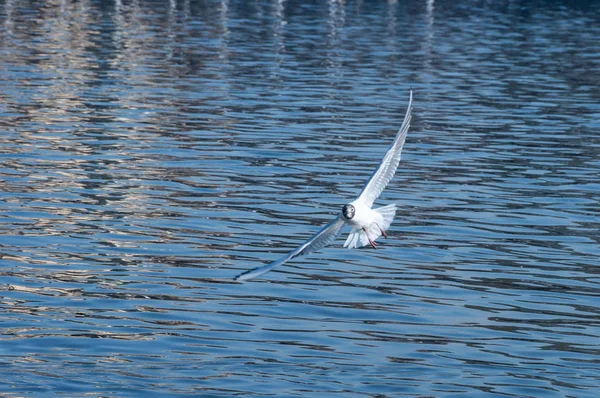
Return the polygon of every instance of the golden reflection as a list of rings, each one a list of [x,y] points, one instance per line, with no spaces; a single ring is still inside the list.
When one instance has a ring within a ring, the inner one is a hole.
[[[273,35],[275,42],[275,52],[274,57],[273,70],[270,77],[279,84],[285,84],[282,75],[282,70],[285,60],[286,45],[285,40],[285,27],[287,23],[285,16],[285,0],[277,0],[274,5],[272,18],[274,22]]]
[[[0,137],[0,144],[8,143],[1,150],[13,156],[5,159],[4,166],[21,174],[0,183],[11,211],[26,207],[36,214],[26,220],[27,226],[19,233],[36,240],[63,235],[69,241],[83,237],[90,248],[136,249],[149,240],[157,242],[174,240],[174,228],[162,228],[144,221],[180,215],[177,211],[164,205],[189,206],[186,201],[177,201],[166,182],[202,189],[218,189],[219,184],[208,183],[201,178],[205,171],[184,167],[161,166],[161,159],[170,159],[170,150],[180,148],[191,149],[198,145],[196,137],[189,133],[207,125],[229,131],[233,119],[226,116],[225,106],[216,108],[197,92],[229,99],[229,76],[231,21],[232,11],[228,0],[219,0],[217,9],[204,4],[171,0],[162,7],[147,7],[140,1],[116,1],[106,9],[99,9],[98,4],[89,0],[78,1],[48,0],[39,10],[39,18],[23,18],[13,0],[8,0],[4,5],[6,12],[4,46],[21,57],[12,71],[16,77],[2,97],[11,113],[8,117],[9,134]],[[53,266],[65,263],[65,259],[80,260],[85,254],[63,251],[57,244],[51,248],[29,250],[35,255],[22,255],[14,248],[11,260],[19,263]],[[284,51],[284,0],[279,0],[273,9],[276,15],[276,44],[279,50]],[[178,75],[188,82],[210,66],[210,71],[203,76],[211,84],[190,86],[176,83]],[[122,264],[136,264],[138,260],[134,255],[115,250]],[[209,109],[209,116],[218,120],[196,117],[190,106]],[[202,202],[205,207],[216,206],[213,199]],[[159,150],[165,142],[174,145]],[[31,43],[26,49],[21,46],[23,42]],[[127,238],[135,233],[137,240]]]
[[[342,74],[341,70],[342,66],[342,57],[340,53],[340,49],[342,46],[342,40],[341,33],[345,25],[345,20],[346,16],[345,11],[345,0],[328,0],[329,9],[328,28],[329,28],[327,44],[328,53],[327,54],[327,64],[328,64],[331,76],[336,83],[340,82],[342,78]]]
[[[13,291],[29,293],[48,296],[81,296],[82,289],[70,288],[57,288],[51,287],[33,288],[25,286],[12,284],[8,286],[8,290]],[[30,311],[33,313],[45,312],[49,308],[45,307],[39,306],[34,308],[24,307],[11,309],[12,312],[26,312]]]
[[[30,256],[11,254],[0,253],[0,259],[4,261],[10,261],[19,262],[24,264],[39,265],[56,266],[60,264],[56,261],[45,259],[35,258]]]
[[[432,65],[434,54],[433,55],[434,50],[433,49],[435,37],[434,26],[435,19],[434,18],[434,6],[435,0],[427,0],[426,5],[426,18],[427,22],[425,39],[423,41],[423,48],[425,56],[425,60],[423,77],[427,85],[433,84],[433,77],[435,72]],[[426,90],[427,92],[431,90]]]

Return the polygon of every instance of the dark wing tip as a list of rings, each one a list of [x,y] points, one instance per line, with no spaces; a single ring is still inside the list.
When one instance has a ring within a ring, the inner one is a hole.
[[[233,280],[239,282],[244,281],[243,276],[247,273],[251,271],[247,271],[245,272],[240,274],[233,278]]]
[[[240,274],[233,278],[235,282],[243,282],[257,277],[263,274],[261,273],[257,273],[258,270],[265,267],[258,267],[244,272]]]

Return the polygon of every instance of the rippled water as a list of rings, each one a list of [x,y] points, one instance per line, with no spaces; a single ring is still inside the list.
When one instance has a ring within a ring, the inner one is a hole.
[[[597,3],[548,1],[385,2],[221,1],[3,1],[0,8],[0,201],[0,396],[74,395],[113,396],[367,396],[596,397],[600,381],[600,180],[600,8]],[[240,272],[273,260],[302,243],[356,195],[385,152],[401,122],[411,88],[415,91],[414,118],[398,173],[377,204],[399,203],[398,217],[377,251],[342,249],[343,238],[318,253],[292,261],[260,279],[241,284],[230,279]]]

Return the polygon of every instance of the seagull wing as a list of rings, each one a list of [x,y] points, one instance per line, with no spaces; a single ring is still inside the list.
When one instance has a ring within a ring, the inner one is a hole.
[[[341,215],[339,215],[335,220],[325,226],[315,235],[302,245],[278,260],[265,266],[259,267],[245,272],[235,277],[235,281],[243,281],[255,278],[264,274],[270,271],[275,267],[284,263],[298,256],[309,254],[322,248],[334,241],[340,234],[341,230],[345,223]]]
[[[403,123],[396,136],[392,144],[378,167],[367,182],[358,198],[361,201],[370,207],[383,191],[394,175],[400,161],[402,149],[410,126],[412,106],[412,91],[411,89],[408,107]]]

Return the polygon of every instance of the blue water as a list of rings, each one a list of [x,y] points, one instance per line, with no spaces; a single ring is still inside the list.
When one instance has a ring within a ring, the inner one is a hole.
[[[0,396],[177,396],[332,397],[597,397],[600,380],[600,7],[597,2],[537,1],[204,1],[1,1],[0,5]],[[342,249],[346,233],[330,246],[310,256],[298,258],[255,281],[236,283],[231,279],[240,272],[274,260],[301,244],[355,197],[384,154],[401,123],[411,87],[414,91],[413,121],[398,172],[376,204],[399,203],[397,218],[377,249]]]

